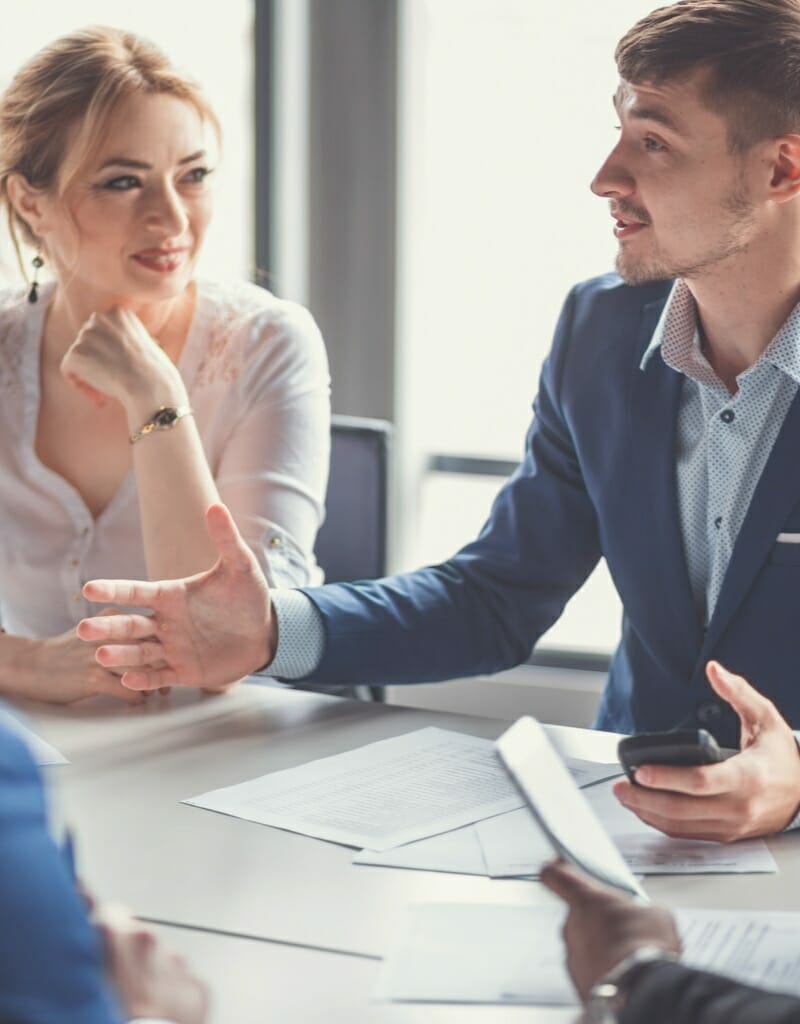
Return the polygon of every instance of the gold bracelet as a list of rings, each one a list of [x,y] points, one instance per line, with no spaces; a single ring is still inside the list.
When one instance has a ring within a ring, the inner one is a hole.
[[[193,415],[193,410],[188,406],[161,406],[141,428],[129,437],[130,443],[134,444],[155,430],[170,430],[183,416]]]

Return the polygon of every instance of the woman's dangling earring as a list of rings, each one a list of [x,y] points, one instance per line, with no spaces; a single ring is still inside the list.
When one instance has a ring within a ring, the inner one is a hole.
[[[39,282],[38,278],[40,269],[44,266],[44,261],[41,255],[41,250],[39,247],[32,261],[34,272],[27,298],[29,303],[33,304],[38,301],[38,296]]]

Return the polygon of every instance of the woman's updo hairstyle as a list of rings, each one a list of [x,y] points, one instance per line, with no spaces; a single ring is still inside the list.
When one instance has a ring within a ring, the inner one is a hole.
[[[8,197],[8,176],[18,172],[33,187],[62,194],[103,142],[111,118],[121,102],[136,94],[167,94],[192,103],[204,121],[210,122],[219,141],[221,133],[219,122],[197,84],[177,71],[162,51],[151,42],[130,32],[103,26],[93,26],[65,35],[42,49],[19,70],[0,97],[0,204],[5,204],[10,236],[22,268],[21,240],[34,247],[39,243],[25,220],[17,214]]]

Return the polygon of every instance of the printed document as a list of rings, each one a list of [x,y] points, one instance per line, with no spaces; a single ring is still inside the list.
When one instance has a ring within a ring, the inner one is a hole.
[[[523,716],[499,737],[496,744],[499,757],[517,786],[537,823],[558,855],[581,869],[597,880],[647,902],[647,896],[587,800],[586,795],[578,788],[540,723],[531,716]]]
[[[361,850],[353,859],[353,864],[487,876],[488,872],[475,827],[470,825],[452,831],[383,851]]]
[[[523,801],[495,755],[493,741],[430,727],[374,743],[353,750],[189,799],[185,803],[329,841],[379,851],[447,831],[520,806]]]
[[[778,867],[764,839],[753,839],[727,844],[685,839],[673,839],[649,827],[623,808],[633,821],[625,821],[621,832],[616,815],[611,828],[607,816],[598,814],[630,869],[636,874],[774,873]],[[538,875],[541,866],[553,857],[553,850],[528,810],[523,808],[478,823],[474,826],[489,875],[496,878]],[[598,799],[595,791],[585,794],[591,806],[605,806],[606,801]]]
[[[409,907],[395,946],[384,962],[375,993],[376,998],[403,1001],[571,1005],[578,1001],[565,968],[561,928],[565,913],[563,906],[526,906],[495,904],[429,904]],[[689,965],[717,972],[753,985],[800,996],[800,913],[729,910],[680,910],[675,912],[684,948],[682,960]]]
[[[491,875],[482,851],[479,829],[483,823],[477,823],[444,834],[424,839],[385,851],[361,850],[353,860],[354,864],[479,875]],[[623,769],[617,764],[604,764],[569,757],[564,760],[570,774],[579,787],[590,786],[601,780],[621,774]],[[540,831],[536,832],[532,844],[527,830],[525,856],[543,863],[553,858],[555,852]],[[488,820],[499,824],[509,816],[524,814],[526,822],[533,823],[528,811],[513,811]],[[526,872],[507,872],[516,876]],[[507,873],[502,872],[496,877],[501,877]]]

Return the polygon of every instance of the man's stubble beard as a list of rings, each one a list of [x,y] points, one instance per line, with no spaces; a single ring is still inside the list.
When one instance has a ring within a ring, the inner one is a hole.
[[[616,259],[616,271],[627,285],[639,285],[680,278],[689,280],[703,276],[716,269],[725,261],[747,250],[751,235],[750,230],[755,222],[754,208],[741,178],[720,204],[720,218],[723,222],[720,234],[706,252],[699,254],[691,260],[682,263],[657,250],[645,259],[626,254],[623,245],[618,251]]]

